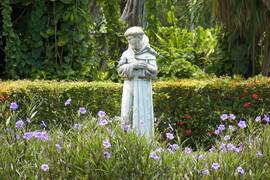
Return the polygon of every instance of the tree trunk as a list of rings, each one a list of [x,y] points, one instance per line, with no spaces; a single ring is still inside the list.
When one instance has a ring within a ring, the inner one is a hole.
[[[270,1],[268,0],[262,0],[263,4],[266,6],[269,11],[270,11]]]
[[[262,64],[262,75],[267,76],[268,76],[269,72],[270,60],[270,34],[269,27],[270,23],[269,20],[270,20],[267,16],[265,26],[265,35],[264,52],[264,60]]]
[[[128,26],[141,26],[143,25],[144,1],[146,0],[127,0],[127,2],[123,12],[121,16],[121,19],[125,21],[130,25]]]
[[[268,76],[269,72],[270,60],[270,42],[269,42],[270,40],[268,36],[267,35],[269,33],[266,33],[266,39],[265,47],[264,60],[262,66],[262,75],[267,76]]]
[[[256,38],[254,33],[253,35],[252,50],[252,76],[254,76],[256,72],[255,73],[256,69]]]
[[[269,74],[270,59],[270,48],[268,48],[268,50],[265,56],[265,59],[263,64],[263,68],[262,75],[264,76],[268,76]]]

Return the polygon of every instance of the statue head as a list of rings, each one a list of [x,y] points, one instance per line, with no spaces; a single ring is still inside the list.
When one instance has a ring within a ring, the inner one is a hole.
[[[132,50],[136,51],[140,51],[145,45],[145,42],[143,40],[145,35],[141,27],[137,26],[133,26],[135,27],[132,27],[126,30],[126,33],[125,31],[124,36],[128,39],[129,45],[132,49]]]

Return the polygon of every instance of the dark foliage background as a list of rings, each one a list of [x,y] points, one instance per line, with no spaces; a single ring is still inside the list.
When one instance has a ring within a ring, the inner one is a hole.
[[[121,21],[120,17],[127,1],[123,0],[49,0],[45,1],[33,0],[1,0],[0,5],[0,79],[54,79],[77,80],[107,80],[118,82],[119,78],[115,70],[119,58],[126,47],[126,41],[123,34],[129,24]],[[261,73],[267,77],[270,65],[269,36],[269,16],[269,3],[263,0],[257,1],[251,0],[247,1],[191,0],[146,0],[144,6],[143,25],[152,45],[159,52],[158,63],[160,70],[159,79],[182,78],[203,78],[210,75],[220,76],[225,75],[232,76],[236,74],[248,77]]]

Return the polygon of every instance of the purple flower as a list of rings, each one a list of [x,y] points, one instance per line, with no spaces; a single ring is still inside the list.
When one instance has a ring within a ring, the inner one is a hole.
[[[260,156],[264,155],[259,151],[257,151],[256,154],[256,156],[260,157]]]
[[[121,123],[121,129],[126,132],[130,130],[131,130],[131,125],[128,123]]]
[[[57,151],[61,151],[62,148],[60,144],[55,144],[55,148],[56,146]]]
[[[158,152],[164,152],[164,149],[161,147],[159,147],[155,150]]]
[[[213,169],[216,170],[220,168],[220,165],[217,163],[213,163],[212,166]]]
[[[48,164],[42,164],[41,167],[42,171],[46,172],[47,170],[48,172],[49,168]]]
[[[22,129],[24,126],[24,121],[20,120],[18,121],[17,121],[15,125],[17,129]]]
[[[171,139],[170,140],[174,139],[174,138],[173,134],[169,133],[166,133],[166,135],[167,139]]]
[[[204,169],[199,172],[204,175],[208,175],[209,174],[209,170],[208,169]]]
[[[159,161],[159,157],[156,152],[151,152],[149,156],[151,156],[149,157],[157,161],[158,159]]]
[[[188,147],[185,147],[184,152],[184,153],[188,154],[192,153],[192,149]]]
[[[199,154],[198,154],[194,157],[197,159],[204,159],[205,157],[205,155]]]
[[[238,126],[243,129],[247,127],[246,122],[242,120],[241,119],[238,123]]]
[[[244,169],[240,166],[238,167],[236,168],[238,169],[236,169],[239,174],[244,174],[245,173]]]
[[[167,150],[171,153],[173,154],[175,152],[170,148],[172,147],[168,147]]]
[[[20,139],[20,135],[19,134],[15,134],[15,137],[17,140]]]
[[[44,141],[48,140],[48,135],[46,131],[38,131],[34,132],[34,137],[40,140]]]
[[[87,110],[83,107],[80,107],[78,111],[80,114],[85,114]]]
[[[232,151],[238,153],[240,152],[241,148],[233,147],[232,146]]]
[[[105,117],[106,113],[103,111],[99,111],[98,114],[99,117],[101,118]]]
[[[34,133],[32,132],[25,132],[23,136],[23,138],[27,140],[31,139],[34,135]]]
[[[220,124],[218,128],[219,131],[221,131],[225,130],[225,125],[224,124]]]
[[[16,102],[12,102],[10,105],[10,109],[13,110],[17,110],[19,106]]]
[[[172,146],[171,144],[171,149],[174,150],[174,151],[179,149],[179,145],[177,144],[173,144]]]
[[[235,146],[233,144],[229,143],[225,146],[229,149],[232,150],[233,150],[233,149]]]
[[[220,135],[220,130],[218,129],[217,128],[214,132],[214,134],[218,135],[219,133]]]
[[[111,147],[111,146],[110,142],[108,138],[107,137],[104,141],[103,139],[103,145],[106,149]]]
[[[232,120],[233,120],[237,117],[233,114],[229,114],[229,118]]]
[[[105,153],[104,151],[104,156],[107,160],[108,159],[111,157],[111,153],[107,151]]]
[[[222,143],[220,149],[221,147],[222,152],[225,152],[223,153],[227,152],[226,145]]]
[[[230,139],[230,137],[231,136],[228,135],[224,136],[224,140],[227,141],[231,140]]]
[[[108,121],[104,119],[103,119],[99,121],[99,125],[102,126],[104,126],[108,124]]]
[[[213,144],[209,150],[210,153],[211,151],[211,153],[215,151],[215,146],[214,148]]]
[[[71,104],[71,99],[70,98],[66,100],[64,104],[66,106]]]
[[[255,121],[256,122],[260,122],[261,120],[261,116],[256,116]]]
[[[238,146],[239,151],[242,151],[243,150],[243,146],[244,145],[240,144]]]
[[[75,123],[74,126],[75,129],[81,129],[82,126],[78,123]]]
[[[226,114],[222,114],[220,117],[221,120],[224,121],[227,119],[228,119],[228,115]]]
[[[264,120],[267,124],[269,121],[269,116],[268,115],[264,115],[263,121]]]

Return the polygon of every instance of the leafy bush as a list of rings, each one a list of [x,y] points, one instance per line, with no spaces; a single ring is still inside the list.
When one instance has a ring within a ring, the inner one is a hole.
[[[218,120],[221,114],[237,114],[241,119],[241,116],[247,116],[269,114],[270,94],[269,89],[270,79],[258,76],[252,79],[244,80],[238,78],[232,79],[225,78],[221,79],[193,80],[184,80],[164,82],[155,82],[153,87],[154,95],[153,99],[155,115],[157,119],[156,123],[160,131],[167,129],[169,124],[190,143],[205,143],[209,144],[209,135],[219,122]],[[0,100],[8,102],[17,101],[23,111],[31,101],[38,101],[36,107],[40,106],[40,110],[36,116],[40,119],[52,126],[56,125],[66,127],[74,123],[72,119],[65,116],[70,113],[77,113],[79,108],[83,106],[91,113],[96,114],[100,109],[104,109],[112,116],[119,116],[120,112],[122,88],[121,84],[116,83],[86,82],[68,82],[46,81],[9,81],[0,83],[1,96]],[[71,98],[71,104],[67,106],[64,105],[66,100]],[[184,125],[179,125],[179,121],[183,121]],[[23,116],[27,119],[27,114]]]
[[[207,29],[200,27],[196,28],[193,32],[185,28],[178,28],[173,26],[171,27],[160,27],[156,35],[157,41],[155,47],[160,54],[158,58],[158,62],[160,71],[161,78],[165,78],[169,79],[173,77],[178,78],[201,77],[208,76],[203,72],[210,73],[216,73],[220,76],[219,68],[216,64],[227,58],[220,45],[218,41],[221,37],[221,33],[219,28]],[[223,73],[224,75],[227,71]]]
[[[97,113],[99,109],[106,109],[108,113],[114,115],[118,114],[120,107],[121,99],[120,84],[112,83],[108,83],[94,82],[90,83],[84,82],[70,82],[44,81],[16,81],[12,82],[6,82],[0,86],[8,88],[7,93],[12,100],[17,100],[23,110],[33,101],[38,102],[36,105],[38,108],[42,103],[42,107],[40,107],[40,112],[36,115],[42,119],[49,124],[54,125],[68,126],[74,121],[65,117],[67,113],[76,113],[80,107],[84,106],[89,111],[93,113]],[[64,102],[71,97],[71,104],[66,107]],[[69,111],[65,111],[66,108]]]

